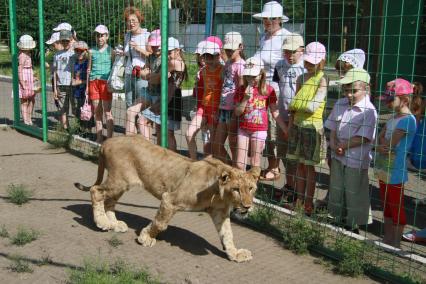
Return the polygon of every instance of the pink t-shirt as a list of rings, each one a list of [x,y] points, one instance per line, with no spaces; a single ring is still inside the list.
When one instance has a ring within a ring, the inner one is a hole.
[[[351,168],[360,169],[368,169],[372,158],[371,155],[372,144],[374,144],[377,117],[377,113],[375,108],[367,95],[363,100],[352,106],[349,103],[348,98],[340,98],[335,104],[331,113],[323,126],[335,132],[339,143],[346,143],[352,138],[356,136],[367,138],[370,142],[346,150],[344,156],[339,156],[332,152],[332,157],[338,160],[344,165]]]
[[[254,87],[253,91],[253,95],[251,99],[247,102],[244,112],[239,118],[239,127],[242,129],[252,131],[267,131],[268,127],[268,115],[267,111],[270,104],[276,104],[277,100],[275,90],[271,86],[267,85],[267,95],[261,95],[257,87]],[[235,94],[234,101],[236,104],[241,102],[243,100],[245,93],[245,88],[246,87],[242,86],[237,89]]]
[[[239,86],[239,82],[243,72],[244,68],[245,60],[241,59],[233,63],[230,61],[226,62],[224,69],[224,79],[221,94],[220,104],[219,108],[226,110],[233,110],[235,107],[234,99],[234,95],[236,90]]]

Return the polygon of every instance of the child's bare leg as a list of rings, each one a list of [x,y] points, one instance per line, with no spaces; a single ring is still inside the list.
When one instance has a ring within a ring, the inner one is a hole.
[[[244,135],[238,135],[237,144],[237,153],[236,166],[240,169],[244,171],[246,170],[247,158],[248,149],[249,145],[249,137],[248,137]]]
[[[112,112],[111,107],[112,109],[112,101],[102,100],[102,105],[104,113],[105,113],[107,130],[107,138],[111,138],[113,134],[114,124]]]
[[[173,151],[176,152],[177,152],[177,145],[175,135],[173,130],[168,130],[168,148]]]
[[[253,167],[255,166],[260,167],[261,162],[261,158],[263,150],[265,146],[265,141],[257,139],[258,138],[252,138],[251,139],[250,138],[252,155],[251,160],[251,166]]]
[[[136,131],[135,121],[136,117],[141,110],[143,105],[142,102],[139,102],[135,104],[127,109],[126,116],[126,135],[132,135],[137,134]]]
[[[103,109],[102,102],[99,100],[92,100],[92,103],[94,107],[95,117],[96,137],[97,135],[96,142],[98,143],[102,143],[103,139]]]
[[[152,132],[152,128],[148,119],[142,115],[141,115],[138,120],[138,127],[139,131],[144,138],[148,140],[150,140]]]
[[[186,138],[188,147],[189,157],[192,159],[196,160],[197,158],[197,148],[196,144],[195,137],[198,131],[199,131],[203,121],[203,117],[200,115],[196,115],[191,121],[186,133]]]
[[[312,211],[313,207],[313,199],[315,192],[316,178],[316,174],[314,166],[308,165],[305,166],[306,172],[306,189],[305,206],[305,210],[311,213],[308,211]]]
[[[28,124],[31,125],[32,125],[32,118],[35,102],[35,98],[33,97],[28,100]]]
[[[237,120],[233,117],[228,125],[228,137],[229,145],[231,153],[232,164],[234,167],[236,163],[237,151],[237,137],[238,125]]]
[[[155,128],[156,134],[157,145],[161,145],[161,125],[157,124],[155,124]]]
[[[298,163],[297,166],[296,182],[297,198],[298,203],[301,204],[304,202],[305,192],[306,178],[306,174],[305,165],[301,163]]]
[[[227,127],[226,123],[224,123],[220,122],[217,127],[214,139],[213,140],[213,155],[214,157],[219,159],[223,162],[226,163],[229,161],[229,157],[227,152],[224,146],[225,143],[227,138]]]

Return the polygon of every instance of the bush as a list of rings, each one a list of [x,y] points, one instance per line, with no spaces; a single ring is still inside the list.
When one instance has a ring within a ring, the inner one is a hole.
[[[112,264],[110,264],[97,260],[86,260],[82,269],[74,269],[70,271],[68,283],[76,283],[74,284],[83,283],[87,284],[108,283],[147,283],[152,284],[161,282],[155,280],[147,271],[140,269],[136,269],[122,260],[118,260]]]
[[[12,184],[8,186],[8,188],[7,192],[9,201],[15,204],[20,205],[27,203],[32,195],[32,192],[26,189],[24,185],[21,184],[17,185]]]
[[[9,234],[5,226],[6,225],[2,225],[0,229],[0,237],[3,238],[8,238],[9,236]]]
[[[18,246],[22,246],[35,240],[37,240],[40,234],[39,232],[33,229],[27,229],[23,227],[20,227],[15,235],[11,237],[11,243]]]

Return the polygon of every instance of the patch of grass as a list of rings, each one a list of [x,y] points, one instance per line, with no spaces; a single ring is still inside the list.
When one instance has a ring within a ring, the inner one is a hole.
[[[141,269],[137,269],[122,260],[118,260],[111,264],[102,261],[90,259],[90,260],[85,261],[82,269],[74,269],[69,272],[69,278],[67,283],[79,284],[81,283],[88,284],[109,283],[113,284],[126,283],[156,284],[160,282],[154,278],[145,270]]]
[[[11,244],[19,246],[22,246],[33,241],[37,240],[40,235],[41,234],[37,231],[33,229],[28,229],[23,227],[19,227],[16,234],[10,238]]]
[[[33,270],[30,266],[28,261],[23,258],[22,256],[18,255],[12,255],[10,259],[12,263],[6,268],[10,270],[10,271],[18,273],[31,273],[34,271]]]
[[[360,276],[367,269],[371,266],[366,255],[370,251],[372,250],[371,246],[363,242],[355,240],[343,235],[337,237],[334,248],[341,256],[341,260],[336,263],[336,272],[347,276],[356,277]]]
[[[5,225],[2,225],[0,229],[0,237],[3,238],[7,238],[9,237],[9,233],[6,228]]]
[[[20,184],[16,185],[11,183],[8,187],[7,192],[8,198],[10,202],[15,204],[20,205],[27,203],[30,199],[32,195],[32,192],[26,189],[24,185]]]
[[[323,231],[321,226],[313,222],[308,221],[304,215],[303,208],[297,208],[297,214],[292,217],[286,222],[283,225],[283,240],[285,245],[296,254],[302,254],[307,253],[310,246],[318,245],[322,245],[324,241],[325,235]]]
[[[59,122],[55,127],[54,131],[49,133],[48,137],[48,141],[54,149],[55,148],[64,148],[68,147],[70,142],[71,136],[62,126]]]
[[[107,241],[108,243],[111,247],[116,248],[121,245],[123,244],[123,240],[122,242],[116,235],[114,235],[109,239]]]
[[[44,254],[46,255],[43,255],[38,263],[38,266],[43,266],[48,265],[53,263],[53,261],[50,255],[48,254]]]

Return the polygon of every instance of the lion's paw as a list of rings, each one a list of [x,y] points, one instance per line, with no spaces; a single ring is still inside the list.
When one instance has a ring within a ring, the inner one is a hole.
[[[252,260],[252,255],[251,251],[250,251],[246,249],[237,249],[236,252],[231,255],[229,255],[230,259],[236,262],[241,263],[239,262],[244,262]]]
[[[140,235],[137,240],[141,245],[147,247],[151,247],[155,245],[156,243],[156,239],[151,237],[150,236],[148,232],[149,230],[149,228],[144,228],[140,234]]]
[[[113,223],[108,219],[106,215],[104,216],[99,216],[95,217],[95,222],[97,227],[102,230],[107,231],[112,229],[113,227]]]
[[[117,221],[115,225],[114,226],[113,230],[118,233],[118,232],[122,233],[127,232],[128,228],[127,224],[125,222],[121,221]]]

